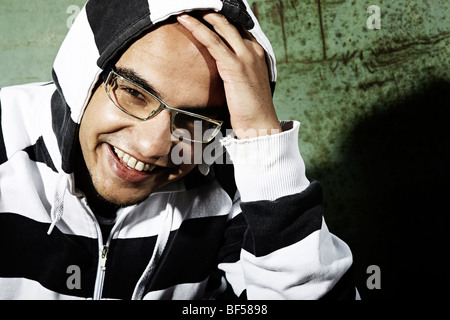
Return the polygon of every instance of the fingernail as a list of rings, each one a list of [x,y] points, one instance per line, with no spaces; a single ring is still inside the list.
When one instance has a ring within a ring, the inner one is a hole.
[[[181,14],[177,16],[179,17],[176,17],[180,20],[185,21],[183,22],[188,22],[189,16],[188,14],[184,13]]]

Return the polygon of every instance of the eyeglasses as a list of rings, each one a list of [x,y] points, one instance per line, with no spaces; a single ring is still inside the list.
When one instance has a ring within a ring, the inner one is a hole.
[[[187,141],[201,143],[208,143],[213,140],[220,130],[223,121],[211,119],[207,117],[186,111],[170,107],[154,95],[138,85],[120,75],[114,71],[110,71],[105,82],[105,89],[108,96],[115,105],[118,108],[130,116],[143,121],[149,120],[159,114],[163,110],[168,110],[171,114],[171,121],[170,126],[171,134],[183,141]]]

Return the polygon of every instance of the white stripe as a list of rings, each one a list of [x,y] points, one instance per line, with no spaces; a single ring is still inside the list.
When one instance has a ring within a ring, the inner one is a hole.
[[[216,11],[220,11],[222,9],[223,5],[222,1],[218,0],[201,0],[179,1],[170,0],[162,1],[155,1],[149,0],[150,16],[151,21],[155,24],[164,20],[168,18],[169,16],[181,13],[181,12],[190,11],[198,9],[211,9]]]
[[[223,138],[221,141],[226,148],[234,165],[236,181],[237,186],[240,191],[243,202],[263,200],[274,200],[283,196],[300,193],[309,186],[309,182],[305,173],[305,165],[300,153],[298,145],[298,135],[300,123],[297,121],[283,123],[284,125],[293,124],[293,128],[278,134],[262,136],[250,139],[242,139],[240,140],[228,137]]]
[[[204,186],[183,192],[172,194],[172,203],[174,216],[171,231],[177,230],[184,220],[208,217],[220,216],[224,216],[230,213],[232,206],[231,200],[223,189],[222,190],[216,181],[215,183]],[[136,206],[125,222],[123,228],[113,237],[117,238],[146,237],[158,235],[160,231],[162,222],[159,214],[166,210],[169,194],[154,194],[138,206]]]
[[[55,89],[53,85],[42,86],[42,83],[34,83],[32,84],[21,85],[2,88],[1,95],[2,111],[2,121],[1,126],[8,158],[16,152],[34,144],[38,138],[42,135],[42,121],[49,122],[45,117],[45,109],[49,109],[48,107],[52,95]]]
[[[20,152],[15,154],[9,161],[0,166],[0,190],[1,195],[0,208],[0,212],[6,212],[17,213],[39,222],[50,222],[49,214],[51,205],[44,191],[44,185],[47,189],[49,184],[38,184],[42,183],[39,178],[34,181],[30,181],[36,174],[36,166],[45,171],[49,171],[49,175],[51,171],[45,164],[36,163],[28,158],[28,154],[24,152]],[[39,190],[36,190],[35,182]],[[56,178],[57,173],[53,173]]]
[[[0,300],[69,300],[88,300],[85,298],[61,294],[50,290],[44,287],[37,281],[31,280],[24,278],[0,278]]]
[[[222,263],[218,265],[219,269],[223,270],[226,274],[227,281],[230,283],[235,294],[235,295],[239,297],[246,288],[245,279],[243,273],[243,272],[240,260],[236,262],[232,263]]]
[[[247,298],[252,299],[296,299],[301,300],[318,299],[331,289],[352,264],[352,257],[349,247],[341,240],[329,232],[323,219],[322,221],[322,229],[313,233],[301,241],[262,257],[256,257],[243,249],[241,256],[241,261],[247,285]]]
[[[20,215],[41,223],[51,223],[50,212],[53,203],[53,197],[58,174],[54,172],[43,163],[37,163],[29,159],[28,154],[24,152],[18,152],[9,161],[0,166],[0,187],[1,193],[0,212],[8,212]],[[97,235],[88,214],[79,199],[66,191],[65,200],[65,211],[62,219],[58,222],[56,227],[64,233],[95,238]]]
[[[25,152],[20,152],[0,167],[0,187],[1,193],[0,212],[8,212],[15,213],[42,223],[51,223],[50,213],[56,181],[58,174],[54,172],[44,164],[31,161]],[[218,184],[214,184],[179,193],[173,195],[174,217],[172,231],[179,228],[183,220],[214,216],[221,216],[228,215],[232,206],[232,202]],[[115,234],[113,238],[123,238],[148,237],[157,235],[161,227],[160,213],[166,209],[169,194],[154,194],[141,204],[119,210],[118,215],[131,210],[122,228]],[[97,238],[97,234],[91,216],[88,214],[86,200],[66,191],[64,202],[64,213],[61,220],[56,224],[56,228],[66,234]],[[44,180],[37,179],[30,181],[36,171],[37,166]],[[25,194],[28,201],[22,201]]]
[[[99,52],[95,42],[95,39],[88,21],[85,7],[83,7],[73,25],[69,31],[58,53],[54,63],[54,69],[56,73],[65,98],[72,111],[71,116],[74,122],[79,123],[84,109],[91,94],[91,90],[97,79],[101,71],[96,62],[99,56]]]
[[[143,298],[143,300],[183,300],[202,299],[207,285],[208,279],[202,281],[197,283],[190,283],[178,284],[168,288],[156,291],[148,292]]]

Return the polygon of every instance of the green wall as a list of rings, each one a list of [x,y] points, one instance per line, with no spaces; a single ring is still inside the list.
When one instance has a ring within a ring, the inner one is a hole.
[[[44,1],[22,0],[0,0],[0,87],[8,85],[51,80],[51,68],[58,49],[68,30],[67,21],[72,15],[72,11],[66,12],[71,5],[81,6],[87,1],[81,0],[48,0]]]
[[[450,65],[450,1],[444,0],[328,0],[252,0],[251,4],[273,46],[278,59],[278,80],[274,99],[280,119],[296,119],[302,122],[298,143],[306,163],[308,177],[321,181],[324,189],[325,215],[330,229],[349,244],[355,256],[354,276],[363,299],[433,298],[443,283],[449,283],[449,277],[441,262],[447,252],[445,231],[450,211],[447,204],[450,155],[449,149]],[[68,28],[67,21],[74,11],[67,11],[70,5],[82,5],[85,1],[56,0],[41,2],[28,0],[12,1],[0,0],[0,86],[29,82],[50,80],[52,62]],[[371,4],[381,8],[381,29],[368,29],[366,23],[371,14],[365,11]],[[381,289],[369,289],[366,282],[372,274],[366,270],[372,265],[380,266]]]

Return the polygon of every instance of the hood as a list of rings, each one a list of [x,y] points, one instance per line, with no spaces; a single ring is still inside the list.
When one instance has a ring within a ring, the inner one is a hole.
[[[170,17],[180,13],[196,10],[212,10],[224,14],[232,23],[240,25],[249,30],[266,51],[271,83],[273,89],[276,79],[276,64],[272,48],[267,38],[262,31],[246,0],[130,0],[126,1],[114,0],[89,0],[80,12],[65,39],[56,57],[53,68],[53,77],[57,90],[52,98],[52,123],[62,158],[61,163],[62,170],[69,174],[73,172],[73,154],[76,144],[76,136],[81,118],[95,86],[104,68],[110,63],[115,61],[123,51],[139,38]]]

